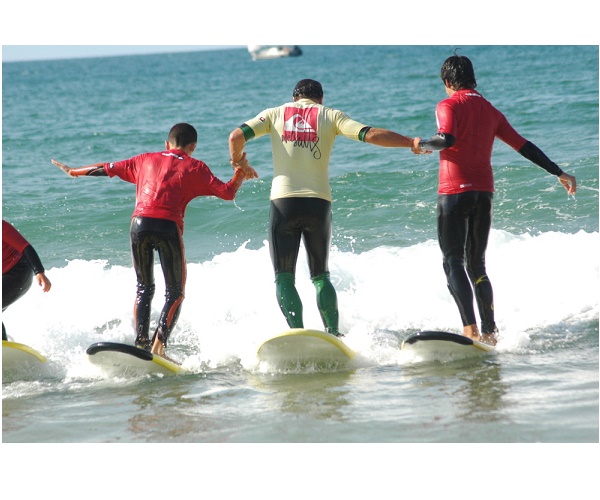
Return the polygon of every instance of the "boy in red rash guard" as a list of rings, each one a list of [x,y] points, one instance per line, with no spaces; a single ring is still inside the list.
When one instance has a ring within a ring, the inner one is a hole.
[[[437,218],[439,243],[443,254],[443,266],[447,277],[448,287],[458,307],[463,324],[463,335],[495,346],[497,329],[494,317],[493,290],[485,268],[485,255],[492,218],[492,200],[494,189],[494,180],[491,162],[492,150],[495,138],[502,140],[530,161],[556,176],[569,194],[576,194],[576,179],[563,171],[536,146],[518,134],[502,113],[475,90],[477,84],[472,64],[468,57],[453,55],[444,62],[441,69],[441,77],[449,97],[438,104],[436,110],[438,133],[429,139],[417,141],[423,149],[440,151]],[[480,315],[482,328],[481,334],[477,326],[473,304],[473,289]]]
[[[225,200],[233,200],[244,180],[257,177],[256,172],[242,159],[243,165],[236,169],[231,180],[225,183],[218,179],[204,162],[191,157],[197,145],[197,133],[194,127],[186,123],[179,123],[172,127],[165,145],[165,151],[141,154],[129,159],[113,163],[101,163],[74,169],[52,159],[52,163],[71,176],[115,176],[136,185],[136,205],[133,213],[130,232],[133,264],[137,279],[137,290],[134,312],[136,334],[135,345],[147,349],[156,354],[163,356],[171,333],[178,319],[184,295],[186,278],[186,264],[183,240],[184,216],[188,202],[199,196],[215,196]],[[149,339],[151,303],[155,289],[153,272],[154,262],[154,251],[158,252],[166,285],[165,302],[153,339]]]
[[[23,296],[30,289],[34,275],[37,282],[44,292],[48,292],[51,288],[51,281],[46,277],[44,267],[37,253],[31,244],[8,222],[2,220],[2,302],[2,311]],[[2,340],[8,340],[4,324],[2,322]]]

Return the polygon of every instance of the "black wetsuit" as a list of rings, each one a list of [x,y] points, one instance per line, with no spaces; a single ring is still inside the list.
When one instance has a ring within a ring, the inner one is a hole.
[[[447,278],[448,287],[457,305],[464,326],[477,323],[473,306],[473,289],[481,318],[481,329],[483,333],[492,333],[496,327],[495,325],[492,287],[487,275],[485,264],[485,256],[492,220],[492,206],[493,192],[470,191],[462,193],[438,196],[437,213],[438,240],[443,256],[443,265]]]
[[[339,316],[336,293],[329,279],[328,259],[331,241],[332,219],[331,202],[320,198],[289,197],[272,200],[270,210],[270,253],[276,277],[276,292],[279,305],[291,328],[303,328],[302,303],[295,287],[295,273],[300,244],[303,239],[307,255],[310,275],[317,292],[317,302],[322,319],[329,332],[338,335]]]
[[[184,297],[186,274],[186,264],[181,232],[176,222],[167,220],[136,216],[132,219],[130,232],[133,263],[137,278],[137,292],[134,311],[136,334],[136,345],[147,348],[151,346],[149,335],[151,304],[155,292],[154,269],[154,250],[158,253],[165,281],[165,301],[152,342],[157,337],[166,347],[169,336],[177,322]]]
[[[38,255],[33,247],[30,245],[23,250],[23,255],[19,261],[9,270],[2,275],[2,311],[22,297],[31,287],[34,275],[44,272],[44,268]],[[8,340],[4,324],[2,322],[2,340]]]

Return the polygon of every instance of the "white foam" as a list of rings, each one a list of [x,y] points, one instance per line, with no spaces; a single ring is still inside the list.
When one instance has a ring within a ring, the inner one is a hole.
[[[398,338],[402,333],[421,329],[461,331],[457,309],[447,289],[437,242],[428,241],[407,248],[381,247],[359,254],[332,250],[330,257],[331,275],[338,292],[341,329],[347,333],[346,342],[372,362],[385,364],[398,361]],[[487,256],[488,273],[494,286],[496,318],[503,337],[498,349],[518,349],[529,342],[529,332],[561,324],[566,329],[575,324],[598,320],[599,233],[544,233],[537,236],[512,234],[492,229]],[[274,282],[267,243],[256,251],[243,245],[234,252],[221,254],[206,262],[188,262],[186,297],[171,343],[174,350],[183,350],[194,367],[226,364],[237,358],[245,365],[250,364],[257,346],[265,337],[288,328],[275,300]],[[48,357],[66,364],[76,374],[84,373],[81,362],[86,346],[100,340],[132,343],[135,276],[131,267],[109,266],[106,261],[73,260],[64,267],[50,269],[47,273],[53,284],[52,290],[44,295],[35,284],[27,294],[3,313],[3,319],[10,337],[37,349]],[[304,305],[304,327],[323,329],[302,248],[295,280]],[[163,304],[164,286],[161,269],[156,265],[156,292],[151,313],[154,326]]]

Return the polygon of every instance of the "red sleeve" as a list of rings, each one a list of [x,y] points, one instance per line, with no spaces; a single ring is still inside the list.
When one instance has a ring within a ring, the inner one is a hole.
[[[234,200],[237,190],[234,185],[234,182],[231,180],[225,183],[216,177],[214,175],[210,185],[211,193],[215,196],[225,200]]]
[[[456,126],[453,119],[454,113],[452,112],[452,108],[451,104],[449,100],[444,100],[439,102],[436,108],[436,118],[438,130],[438,133],[449,134],[455,137],[457,136],[456,130]]]
[[[224,182],[214,175],[208,166],[200,160],[193,160],[197,167],[200,177],[199,185],[203,185],[207,187],[207,192],[202,192],[199,194],[209,194],[228,201],[234,199],[237,191],[232,180]]]
[[[138,165],[138,159],[143,155],[140,155],[129,159],[111,163],[107,163],[104,165],[104,169],[107,175],[112,178],[116,176],[127,182],[136,184]]]
[[[498,138],[518,152],[525,144],[528,141],[518,133],[510,124],[503,114],[499,112],[500,114],[500,118],[497,129],[496,136]]]

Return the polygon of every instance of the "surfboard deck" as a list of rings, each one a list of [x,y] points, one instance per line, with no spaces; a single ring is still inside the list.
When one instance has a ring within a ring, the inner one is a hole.
[[[478,356],[494,353],[495,347],[489,345],[458,334],[440,331],[424,331],[411,335],[402,342],[401,350],[410,351],[416,354],[429,356],[430,357],[437,355],[474,356]]]
[[[108,342],[98,342],[89,346],[86,351],[89,360],[95,365],[113,374],[131,375],[154,374],[172,375],[181,373],[185,371],[180,364],[173,361],[151,353],[143,349],[127,344]]]
[[[40,375],[40,371],[47,363],[46,357],[28,345],[6,340],[2,340],[2,373],[3,381],[11,381],[24,378],[34,378]]]
[[[258,347],[257,354],[258,360],[276,363],[319,362],[347,362],[356,356],[355,352],[343,342],[340,338],[325,332],[317,330],[297,328],[285,331],[267,339]]]

